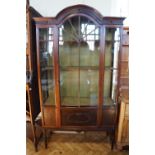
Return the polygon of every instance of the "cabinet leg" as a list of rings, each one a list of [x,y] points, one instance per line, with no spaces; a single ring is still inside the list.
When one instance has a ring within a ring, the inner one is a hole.
[[[34,143],[35,151],[37,152],[38,151],[37,142],[36,140]]]
[[[30,126],[32,126],[33,140],[34,146],[36,153],[38,150],[38,146],[37,145],[38,143],[36,133],[36,127],[34,122],[30,124],[33,124]]]
[[[111,135],[111,150],[115,149],[114,148],[115,140],[115,130],[112,131],[110,137]]]
[[[111,150],[115,149],[114,148],[114,140],[112,138],[111,146]]]
[[[44,137],[45,147],[47,150],[48,145],[47,147],[47,132],[45,128],[44,130]]]

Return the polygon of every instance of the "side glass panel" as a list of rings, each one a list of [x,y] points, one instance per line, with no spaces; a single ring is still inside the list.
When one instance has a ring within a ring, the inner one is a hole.
[[[55,98],[54,91],[55,87],[54,80],[54,70],[53,53],[53,32],[52,28],[40,28],[39,31],[39,39],[40,57],[40,68],[41,86],[42,92],[43,104],[48,105],[55,105]]]
[[[92,106],[98,104],[98,94],[99,72],[99,28],[92,21],[85,17],[81,16],[77,16],[69,19],[59,28],[59,47],[60,81],[60,86],[61,106]]]
[[[108,28],[107,26],[106,30],[105,43],[105,56],[104,63],[105,61],[104,79],[104,95],[103,93],[104,101],[103,105],[111,105],[115,104],[116,100],[117,83],[118,65],[118,56],[120,48],[120,29],[118,28]]]

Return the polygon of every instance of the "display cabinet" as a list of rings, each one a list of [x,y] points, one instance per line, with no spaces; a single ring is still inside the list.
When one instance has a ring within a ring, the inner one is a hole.
[[[41,129],[36,126],[36,117],[37,119],[39,112],[40,114],[40,105],[39,100],[38,83],[37,72],[36,53],[36,46],[35,37],[35,24],[33,20],[33,17],[39,17],[41,16],[35,9],[30,6],[29,5],[29,1],[27,0],[26,7],[26,35],[27,39],[26,46],[26,135],[34,144],[35,149],[37,152],[38,137],[40,137],[41,133]]]
[[[42,125],[44,129],[45,141],[47,144],[46,133],[46,129],[49,128],[53,130],[77,130],[75,131],[91,130],[106,131],[110,133],[113,147],[114,135],[117,119],[117,109],[119,90],[119,76],[120,64],[119,60],[121,51],[122,39],[121,35],[122,33],[122,27],[124,18],[114,17],[103,17],[96,9],[83,5],[76,5],[64,9],[55,17],[34,18],[36,25],[37,63],[38,69],[38,81],[40,101],[42,116]]]
[[[32,117],[36,117],[40,111],[39,97],[38,86],[37,68],[37,64],[36,49],[36,37],[35,32],[36,34],[35,24],[33,18],[36,17],[41,17],[41,14],[34,9],[33,7],[29,6],[29,1],[27,0],[26,13],[26,82],[32,90],[32,99],[33,105],[35,110],[34,110],[32,115],[35,115]],[[30,114],[30,112],[28,104],[26,104],[26,110],[27,114]]]

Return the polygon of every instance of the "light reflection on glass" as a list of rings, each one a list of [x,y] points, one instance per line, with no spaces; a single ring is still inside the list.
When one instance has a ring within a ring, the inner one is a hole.
[[[118,63],[118,58],[120,47],[120,29],[118,28],[113,28],[107,27],[106,29],[105,46],[105,63],[104,80],[104,104],[106,105],[115,104],[116,100],[117,82]]]

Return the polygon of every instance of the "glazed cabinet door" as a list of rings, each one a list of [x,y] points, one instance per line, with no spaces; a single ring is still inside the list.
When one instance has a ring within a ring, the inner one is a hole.
[[[121,43],[121,28],[117,27],[110,27],[106,26],[105,29],[105,38],[104,57],[104,73],[103,92],[103,125],[106,126],[114,126],[116,119],[116,110],[118,91],[118,80],[119,62],[119,58]]]
[[[105,27],[105,40],[104,57],[104,84],[103,82],[104,88],[103,94],[104,100],[103,98],[104,103],[102,104],[107,105],[111,105],[116,104],[117,95],[118,77],[119,60],[120,44],[120,28]]]
[[[38,52],[38,57],[39,75],[38,75],[40,80],[39,81],[39,89],[42,112],[43,121],[43,125],[46,126],[55,126],[56,122],[55,115],[55,109],[56,105],[55,100],[55,72],[54,59],[53,42],[54,38],[53,35],[54,35],[52,26],[48,28],[39,28],[37,32],[38,32]]]
[[[60,84],[59,82],[60,90],[60,99],[62,119],[62,125],[71,125],[75,126],[79,125],[83,125],[87,126],[96,125],[97,119],[97,110],[99,99],[99,63],[100,47],[99,49],[100,38],[99,36],[100,30],[99,26],[94,23],[93,21],[86,17],[82,16],[75,16],[66,20],[59,28],[59,62]],[[90,111],[89,107],[94,109]],[[84,110],[84,108],[88,108]]]

